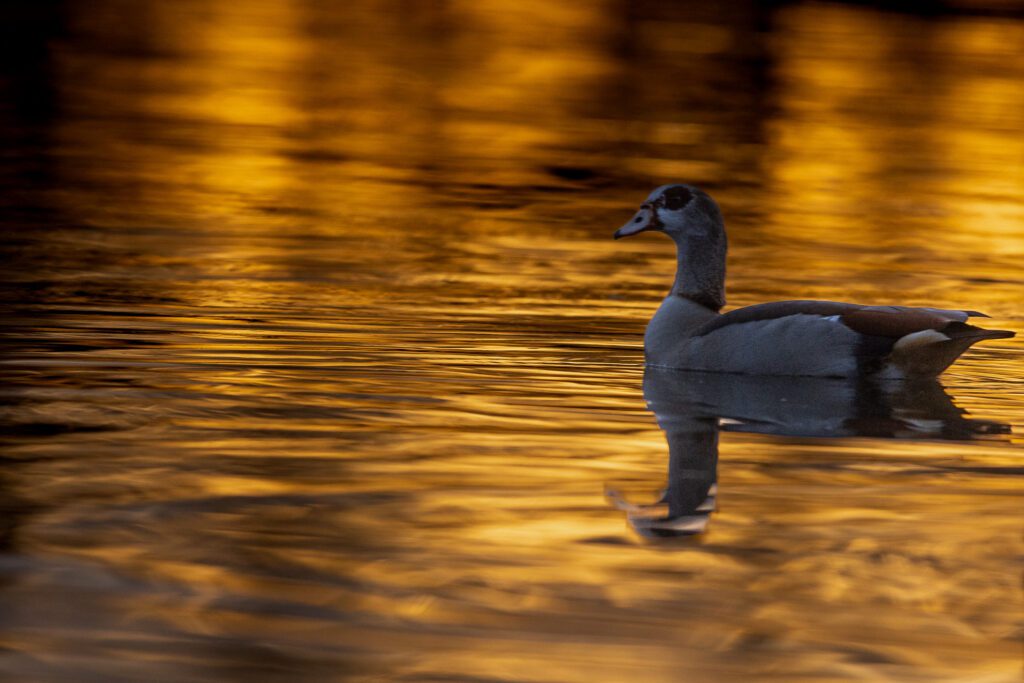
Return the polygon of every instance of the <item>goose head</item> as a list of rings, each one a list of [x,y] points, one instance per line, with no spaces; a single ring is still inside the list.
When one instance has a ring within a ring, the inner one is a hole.
[[[615,240],[647,231],[657,231],[665,233],[678,243],[685,243],[687,237],[692,236],[707,238],[724,233],[721,214],[716,202],[708,195],[694,186],[683,184],[671,184],[656,188],[648,197],[634,216],[614,234]]]
[[[692,185],[672,184],[659,187],[651,193],[635,215],[613,235],[617,239],[647,231],[660,231],[673,239],[677,248],[677,273],[671,294],[692,300],[713,311],[719,311],[725,304],[725,277],[727,242],[722,215],[716,202],[708,195]]]

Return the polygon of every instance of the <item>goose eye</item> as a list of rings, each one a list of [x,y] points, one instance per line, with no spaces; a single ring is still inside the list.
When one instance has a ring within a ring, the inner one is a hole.
[[[664,191],[664,195],[665,205],[668,210],[677,210],[681,209],[689,203],[692,198],[692,194],[687,188],[679,186],[680,187],[671,187]]]

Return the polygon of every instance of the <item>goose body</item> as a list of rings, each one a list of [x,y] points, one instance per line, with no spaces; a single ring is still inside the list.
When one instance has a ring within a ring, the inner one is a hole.
[[[893,306],[871,306],[840,302],[799,300],[761,304],[719,313],[724,306],[726,239],[723,220],[717,204],[705,193],[690,185],[668,185],[657,188],[631,220],[615,233],[616,239],[646,231],[662,231],[676,242],[678,264],[675,283],[650,322],[645,333],[645,355],[648,365],[680,369],[765,375],[841,377],[921,378],[938,376],[968,348],[980,340],[1013,337],[1012,331],[984,329],[967,323],[968,318],[984,315],[975,311]]]

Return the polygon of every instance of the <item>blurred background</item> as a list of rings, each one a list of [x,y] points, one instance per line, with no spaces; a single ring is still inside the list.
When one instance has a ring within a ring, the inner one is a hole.
[[[286,0],[6,1],[0,11],[0,308],[0,420],[0,673],[12,681],[727,681],[1019,681],[1021,669],[1021,499],[1024,353],[1021,338],[980,345],[942,378],[960,411],[1011,425],[1014,433],[965,443],[724,435],[720,455],[721,510],[707,535],[671,546],[641,541],[602,496],[610,484],[652,501],[665,480],[666,444],[641,396],[643,327],[672,280],[671,244],[650,234],[617,244],[609,238],[657,184],[696,183],[720,201],[730,235],[729,307],[776,299],[816,298],[977,309],[994,316],[985,326],[1024,331],[1024,6],[1019,2],[791,2]]]

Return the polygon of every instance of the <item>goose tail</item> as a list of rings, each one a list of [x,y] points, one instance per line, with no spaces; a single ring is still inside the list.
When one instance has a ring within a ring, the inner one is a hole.
[[[1014,337],[1016,333],[1010,330],[986,329],[954,320],[940,330],[931,329],[923,330],[906,335],[898,340],[893,347],[889,360],[892,366],[898,369],[900,375],[906,378],[936,377],[958,359],[968,348],[981,341]]]

